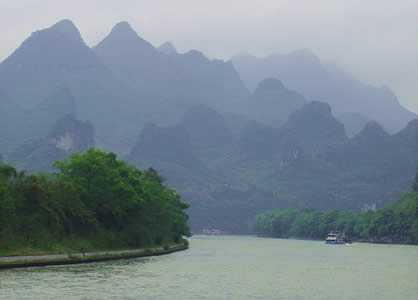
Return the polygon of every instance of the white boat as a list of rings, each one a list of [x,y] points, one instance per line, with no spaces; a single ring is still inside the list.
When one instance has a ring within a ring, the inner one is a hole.
[[[325,241],[327,245],[328,244],[346,244],[346,240],[345,235],[338,232],[331,231],[327,236]]]

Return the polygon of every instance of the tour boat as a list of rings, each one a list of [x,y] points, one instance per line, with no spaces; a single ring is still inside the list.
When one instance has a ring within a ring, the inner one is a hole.
[[[326,240],[326,244],[334,244],[332,245],[339,244],[345,244],[346,242],[346,240],[345,235],[338,232],[330,232],[327,236],[325,242]]]

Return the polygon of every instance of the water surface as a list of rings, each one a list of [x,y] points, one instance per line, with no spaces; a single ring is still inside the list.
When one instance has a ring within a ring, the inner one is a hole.
[[[0,272],[0,299],[182,299],[340,299],[418,299],[418,246],[355,244],[348,246],[332,246],[314,241],[285,240],[236,236],[221,236],[213,237],[197,236],[192,238],[190,250],[165,256],[70,266],[9,270]]]

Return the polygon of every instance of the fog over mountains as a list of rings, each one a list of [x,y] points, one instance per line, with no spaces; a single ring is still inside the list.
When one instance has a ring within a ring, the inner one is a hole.
[[[357,80],[336,66],[321,63],[320,59],[307,48],[284,55],[276,54],[261,58],[246,54],[236,56],[232,60],[242,79],[252,91],[260,81],[269,77],[279,78],[287,87],[301,93],[310,101],[321,101],[329,103],[338,115],[354,114],[360,115],[367,119],[379,122],[391,133],[397,132],[405,126],[408,121],[416,118],[416,114],[409,111],[402,106],[392,91],[385,87],[375,87]]]
[[[30,171],[51,170],[53,161],[95,145],[120,154],[128,161],[142,168],[153,167],[192,204],[190,212],[194,229],[219,228],[233,232],[246,232],[254,215],[264,210],[280,207],[361,209],[376,206],[398,199],[400,193],[411,184],[418,161],[418,122],[415,114],[402,107],[393,93],[387,88],[370,86],[352,77],[337,67],[324,64],[310,50],[301,50],[285,55],[276,54],[263,58],[246,55],[235,56],[231,61],[210,59],[196,49],[180,54],[173,44],[168,42],[156,47],[139,36],[127,22],[118,23],[104,39],[93,48],[88,47],[72,21],[64,20],[48,28],[34,32],[21,46],[0,64],[0,153],[5,160]]]

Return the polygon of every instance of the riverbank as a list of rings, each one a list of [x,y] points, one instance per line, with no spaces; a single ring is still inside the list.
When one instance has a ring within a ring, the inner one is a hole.
[[[392,240],[390,239],[380,239],[382,240],[374,239],[350,239],[349,244],[355,243],[372,244],[393,245],[398,245],[403,246],[401,245],[412,246],[418,246],[418,244],[414,243],[410,243]],[[257,234],[259,235],[253,235],[260,238],[273,239],[290,240],[311,241],[321,241],[325,242],[325,239],[304,237],[278,237],[270,235],[263,235]]]
[[[185,239],[183,242],[164,246],[138,249],[115,251],[106,251],[82,253],[73,253],[50,255],[22,256],[18,256],[0,257],[0,269],[22,268],[27,267],[62,265],[86,263],[123,259],[144,257],[165,255],[180,251],[186,250],[190,247],[188,243]]]
[[[308,209],[277,209],[257,215],[255,225],[255,230],[257,234],[284,238],[289,237],[323,239],[330,231],[338,231],[348,236],[351,240],[356,241],[385,244],[411,244],[418,245],[418,182],[414,192],[405,193],[400,200],[374,211],[354,211],[334,210],[324,211]]]

